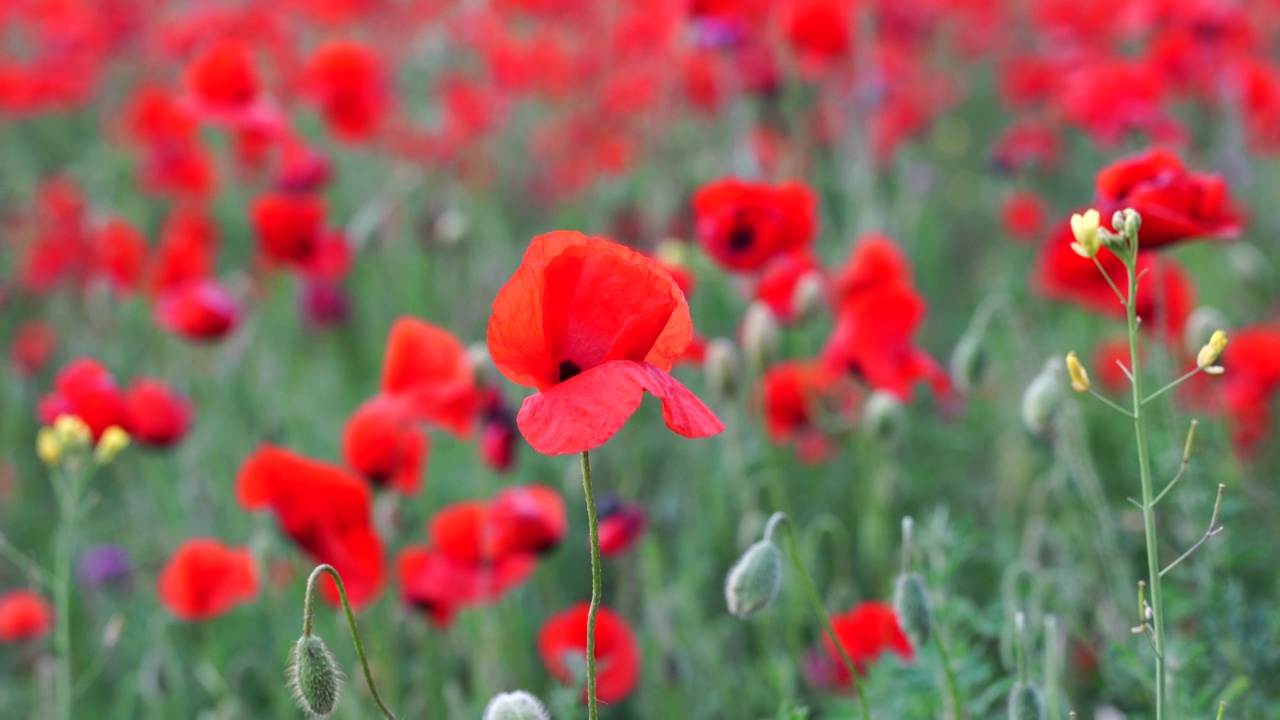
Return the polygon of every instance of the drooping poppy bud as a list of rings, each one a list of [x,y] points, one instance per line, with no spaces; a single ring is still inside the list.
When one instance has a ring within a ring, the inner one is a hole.
[[[343,675],[333,656],[319,636],[310,634],[300,637],[291,654],[289,670],[289,685],[301,709],[314,715],[325,716],[335,709],[341,697]]]
[[[782,576],[782,556],[772,538],[779,517],[785,520],[785,515],[778,514],[770,522],[764,538],[751,546],[739,559],[728,573],[725,584],[725,596],[729,611],[736,616],[745,619],[773,604],[781,588]]]

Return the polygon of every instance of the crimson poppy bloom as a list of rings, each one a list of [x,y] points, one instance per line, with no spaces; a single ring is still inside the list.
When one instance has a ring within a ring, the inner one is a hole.
[[[389,96],[386,85],[385,70],[371,49],[352,41],[335,40],[318,47],[307,62],[303,81],[306,94],[318,104],[328,127],[339,138],[348,141],[364,140],[375,134],[382,124],[388,107]]]
[[[261,81],[254,63],[252,49],[244,42],[233,39],[225,39],[211,46],[193,60],[187,68],[184,80],[187,92],[198,113],[216,119],[222,119],[241,116],[252,108],[261,98]]]
[[[32,320],[23,323],[16,332],[10,348],[10,360],[19,374],[28,377],[36,375],[44,368],[56,348],[58,339],[53,327],[47,323],[39,320]]]
[[[1217,386],[1215,394],[1222,399],[1220,407],[1230,421],[1233,443],[1239,453],[1247,457],[1256,454],[1262,442],[1272,435],[1273,416],[1272,411],[1273,399],[1280,386],[1280,324],[1251,326],[1230,332],[1230,342],[1219,364],[1226,368],[1225,374],[1211,380]]]
[[[866,675],[871,665],[887,652],[897,654],[903,661],[910,662],[913,658],[913,648],[902,629],[891,605],[881,602],[863,602],[844,614],[831,616],[832,628],[859,675]],[[844,689],[852,686],[852,678],[844,663],[839,650],[829,636],[824,636],[824,646],[821,651],[810,653],[806,658],[806,675],[815,687]]]
[[[731,271],[757,270],[770,259],[784,252],[800,250],[810,246],[816,234],[816,196],[810,188],[798,182],[785,183],[777,187],[729,178],[705,185],[695,192],[692,199],[698,239],[707,253],[724,268]]]
[[[37,593],[29,590],[13,590],[0,597],[0,642],[16,642],[30,640],[42,637],[53,628],[53,609],[47,600]]]
[[[1193,172],[1186,169],[1181,160],[1169,150],[1154,149],[1118,160],[1099,172],[1096,179],[1096,193],[1101,215],[1108,228],[1111,216],[1117,210],[1132,208],[1141,214],[1140,249],[1158,249],[1183,240],[1201,238],[1235,238],[1243,230],[1240,215],[1229,195],[1225,179],[1219,175]]]
[[[362,404],[343,425],[342,450],[345,463],[380,487],[385,486],[408,496],[420,490],[423,467],[429,450],[429,437],[414,421],[409,404],[400,397],[380,394]]]
[[[190,281],[207,279],[213,275],[217,250],[217,237],[214,223],[204,210],[191,206],[179,206],[170,213],[163,226],[158,247],[153,257],[148,283],[152,292],[160,292],[177,287]]]
[[[490,537],[494,553],[500,556],[521,553],[544,554],[556,548],[568,532],[568,523],[564,501],[558,492],[544,485],[530,484],[506,488],[498,493],[490,503],[488,521],[492,529]]]
[[[94,235],[91,248],[95,274],[105,279],[112,288],[120,292],[133,292],[140,285],[146,266],[149,247],[146,240],[140,232],[121,218],[110,218]]]
[[[647,526],[647,515],[643,506],[635,503],[623,503],[616,495],[606,495],[601,498],[598,506],[600,551],[602,556],[606,557],[620,555],[628,551],[642,537]]]
[[[412,545],[403,550],[397,560],[397,569],[400,582],[402,601],[425,612],[433,623],[446,628],[459,610],[472,605],[494,601],[525,582],[536,569],[537,559],[529,554],[506,555],[487,563],[471,563],[459,561],[440,549]]]
[[[175,444],[184,438],[190,427],[193,412],[190,400],[159,380],[143,377],[135,380],[125,392],[126,428],[133,439],[142,444],[163,447]]]
[[[754,297],[767,304],[777,319],[784,324],[794,323],[807,308],[803,306],[809,299],[798,295],[807,283],[814,283],[814,290],[821,294],[825,281],[822,269],[816,258],[809,252],[797,252],[779,256],[766,264],[760,277],[755,286]]]
[[[89,427],[95,441],[111,426],[127,427],[127,411],[124,397],[111,373],[97,361],[87,358],[77,358],[65,366],[55,378],[53,391],[38,400],[37,416],[44,425],[52,424],[60,415],[72,415],[78,417]]]
[[[302,268],[312,261],[321,243],[327,207],[319,196],[269,193],[257,198],[252,205],[250,212],[260,251],[264,256],[273,261]]]
[[[762,405],[766,433],[771,441],[777,444],[794,444],[799,458],[806,463],[818,463],[830,456],[830,442],[822,426],[822,417],[838,418],[851,412],[858,400],[858,395],[851,383],[819,361],[789,361],[771,367],[762,375],[758,397]]]
[[[1038,236],[1044,226],[1047,212],[1046,204],[1037,194],[1027,191],[1016,191],[1006,195],[1001,209],[1002,223],[1004,228],[1014,240],[1023,243],[1029,242]]]
[[[482,399],[482,424],[478,446],[478,452],[483,462],[496,472],[505,473],[514,468],[517,438],[515,418],[508,408],[500,392],[492,387],[481,391]]]
[[[688,438],[706,437],[724,430],[716,416],[669,373],[675,359],[687,348],[692,335],[692,324],[685,298],[669,275],[650,258],[613,243],[573,232],[557,231],[533,239],[520,267],[495,298],[487,342],[495,366],[511,381],[540,391],[524,400],[516,424],[535,450],[547,454],[577,453],[599,446],[615,434],[637,409],[646,390],[662,400],[666,426]]]
[[[271,509],[282,531],[315,561],[333,565],[342,576],[352,607],[362,607],[373,601],[382,588],[386,572],[382,541],[372,525],[372,493],[364,482],[339,468],[304,457],[264,443],[243,464],[236,482],[237,500],[247,510]],[[322,580],[322,591],[329,602],[337,604],[336,586],[329,580]]]
[[[597,614],[595,633],[595,657],[597,672],[597,697],[601,703],[616,703],[626,698],[638,684],[641,663],[640,648],[632,630],[622,618],[606,607],[600,607]],[[539,653],[544,664],[553,677],[567,684],[582,680],[576,677],[573,668],[585,667],[589,603],[578,603],[571,608],[550,618],[544,624],[538,636]]]
[[[212,280],[206,279],[186,282],[166,290],[157,297],[154,307],[155,318],[160,327],[185,339],[198,342],[219,340],[233,331],[239,323],[242,311],[239,304],[222,285]]]
[[[783,25],[787,39],[800,60],[802,71],[807,75],[816,75],[848,56],[852,43],[850,35],[853,24],[852,3],[847,0],[799,0],[787,4],[788,11]]]
[[[185,542],[178,548],[160,572],[157,581],[157,593],[162,604],[179,619],[189,622],[209,620],[224,614],[236,606],[254,598],[258,590],[258,574],[256,564],[248,548],[231,548],[214,539],[193,539]]]
[[[382,368],[381,393],[401,398],[408,406],[413,417],[462,437],[469,436],[474,427],[481,398],[477,390],[473,365],[465,347],[457,338],[446,330],[423,320],[410,317],[401,317],[395,322],[389,335]]]

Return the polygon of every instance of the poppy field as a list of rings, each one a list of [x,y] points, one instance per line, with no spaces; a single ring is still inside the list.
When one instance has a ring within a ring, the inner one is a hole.
[[[276,0],[0,0],[0,545],[0,718],[418,718],[508,720],[1280,719],[1280,487],[1275,413],[1280,384],[1280,8],[1278,0]]]

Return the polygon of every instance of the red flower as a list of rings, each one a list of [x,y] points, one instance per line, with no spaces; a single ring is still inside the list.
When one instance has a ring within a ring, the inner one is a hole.
[[[1039,235],[1044,225],[1047,211],[1045,202],[1037,195],[1028,191],[1015,191],[1006,196],[1001,210],[1003,226],[1013,239],[1019,242],[1029,242]]]
[[[233,331],[239,322],[241,311],[240,305],[223,286],[212,280],[195,280],[178,285],[165,291],[157,298],[154,308],[157,323],[164,329],[188,340],[195,341],[217,341]]]
[[[787,324],[794,322],[806,308],[802,306],[809,298],[799,297],[798,292],[808,283],[818,283],[814,290],[820,292],[825,281],[821,267],[815,257],[806,251],[779,256],[767,264],[755,287],[755,298],[766,303],[780,322]]]
[[[342,440],[342,451],[344,459],[349,466],[379,486],[387,486],[407,496],[416,493],[421,485],[422,470],[429,450],[429,438],[425,432],[415,426],[408,404],[398,397],[380,394],[361,405],[348,420],[344,428]]]
[[[1220,384],[1215,393],[1221,397],[1221,407],[1230,420],[1234,444],[1242,455],[1249,456],[1255,454],[1261,442],[1272,436],[1272,401],[1280,385],[1280,324],[1248,327],[1230,332],[1230,342],[1219,364],[1226,368],[1225,374],[1210,381],[1216,385]]]
[[[322,242],[326,210],[323,200],[315,195],[266,194],[259,197],[252,205],[251,216],[260,251],[270,260],[297,267],[304,267],[314,259]]]
[[[687,389],[668,373],[673,363],[689,344],[693,327],[685,298],[669,275],[652,259],[613,243],[572,232],[558,231],[534,238],[520,267],[495,298],[487,338],[493,362],[510,381],[539,390],[525,400],[517,417],[518,427],[535,450],[547,454],[577,453],[597,447],[614,435],[637,409],[646,390],[661,399],[667,427],[688,438],[705,437],[722,431],[722,423]]]
[[[112,218],[94,235],[92,250],[96,272],[104,277],[117,291],[128,292],[135,290],[140,285],[147,260],[148,244],[140,232],[120,218]]]
[[[283,449],[264,444],[245,461],[236,482],[236,493],[241,506],[248,510],[271,509],[283,532],[296,543],[316,562],[332,564],[341,575],[353,607],[364,607],[377,596],[385,579],[385,563],[382,542],[372,526],[372,495],[366,483],[336,467],[312,460]],[[327,578],[321,588],[330,602],[336,604],[336,588]]]
[[[790,361],[770,367],[762,376],[759,397],[762,404],[766,432],[771,441],[777,444],[795,444],[798,455],[805,462],[814,463],[824,461],[830,454],[829,440],[819,424],[819,419],[825,416],[837,417],[848,414],[857,403],[858,397],[850,383],[817,361]]]
[[[149,286],[154,293],[177,287],[189,281],[206,279],[214,273],[217,239],[213,222],[204,211],[191,207],[178,207],[166,219],[150,273]]]
[[[44,368],[57,346],[58,338],[52,326],[45,322],[37,320],[32,320],[23,323],[16,332],[10,348],[10,358],[14,366],[21,375],[29,377],[36,375]]]
[[[368,48],[354,42],[338,40],[326,43],[317,49],[307,63],[304,82],[307,94],[318,104],[331,131],[340,138],[349,141],[364,140],[376,133],[383,122],[388,103],[385,72],[374,53]]]
[[[397,562],[402,598],[406,603],[427,612],[432,621],[439,626],[448,626],[458,610],[468,606],[496,600],[510,590],[524,583],[536,569],[536,557],[527,554],[504,556],[484,565],[458,561],[439,549],[411,546],[401,552]]]
[[[865,675],[871,665],[887,652],[893,652],[905,661],[912,661],[913,650],[909,641],[901,629],[897,618],[891,606],[883,602],[862,602],[847,613],[832,616],[832,627],[842,646],[860,675]],[[806,664],[806,673],[811,683],[820,688],[849,688],[852,684],[852,679],[834,642],[824,635],[824,651],[808,656]]]
[[[500,556],[523,553],[544,554],[557,547],[568,532],[568,524],[564,502],[559,493],[544,485],[529,484],[504,489],[495,496],[489,507],[489,523],[492,528],[489,539],[494,553]]]
[[[41,422],[46,425],[52,424],[60,415],[73,415],[79,417],[90,429],[95,441],[111,426],[126,427],[127,415],[124,398],[110,372],[96,361],[88,358],[78,358],[64,367],[55,378],[53,392],[41,398],[38,404],[37,413]]]
[[[1132,208],[1142,215],[1139,249],[1156,249],[1184,240],[1199,238],[1234,238],[1242,231],[1241,219],[1229,196],[1225,180],[1220,175],[1189,172],[1176,155],[1166,150],[1155,149],[1121,159],[1100,171],[1096,179],[1098,208],[1107,224],[1115,210]]]
[[[597,614],[595,633],[595,657],[597,669],[597,697],[601,703],[614,703],[623,700],[634,690],[638,682],[641,662],[639,645],[631,629],[623,619],[607,608],[600,607]],[[543,626],[538,639],[539,650],[543,663],[554,677],[566,684],[575,682],[574,667],[584,666],[586,660],[588,603],[581,603],[548,619]]]
[[[695,216],[697,236],[705,251],[725,269],[735,271],[758,269],[771,258],[784,252],[804,249],[811,245],[816,231],[816,195],[806,186],[796,182],[785,183],[777,187],[734,179],[724,179],[705,185],[694,194],[692,201]]]
[[[200,109],[216,113],[242,111],[250,107],[259,99],[261,88],[250,47],[242,42],[228,39],[215,44],[191,62],[186,71],[185,84],[192,99]]]
[[[500,392],[491,388],[482,392],[483,417],[478,449],[479,455],[487,466],[499,473],[508,472],[514,465],[517,439],[515,419],[506,404]]]
[[[36,592],[25,590],[13,590],[0,597],[0,642],[15,642],[35,639],[46,635],[53,627],[53,610],[49,602]]]
[[[647,516],[643,507],[638,504],[624,504],[614,495],[607,495],[601,498],[598,509],[600,550],[602,556],[608,557],[623,554],[633,546],[644,533],[647,526]]]
[[[258,589],[258,574],[254,559],[248,548],[236,549],[211,539],[193,539],[185,542],[173,555],[157,577],[157,592],[162,604],[179,619],[190,622],[213,619],[256,596]]]
[[[161,381],[144,377],[135,380],[125,393],[125,406],[127,418],[126,428],[133,439],[142,444],[163,447],[172,445],[182,440],[189,429],[192,417],[192,407],[189,399],[171,389],[168,385]]]
[[[458,436],[465,437],[472,432],[481,399],[476,389],[474,369],[466,349],[456,337],[444,329],[417,318],[401,317],[395,323],[388,338],[382,371],[381,393],[402,398],[416,419],[445,429]]]
[[[831,65],[848,56],[851,45],[850,31],[853,25],[852,8],[849,0],[800,0],[787,4],[790,9],[785,20],[785,30],[787,38],[800,60],[802,69],[807,74],[818,74]]]

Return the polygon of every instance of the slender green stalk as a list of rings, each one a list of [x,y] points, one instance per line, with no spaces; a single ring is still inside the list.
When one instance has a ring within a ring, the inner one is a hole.
[[[961,720],[964,716],[961,703],[961,696],[957,680],[949,654],[939,632],[935,628],[932,634],[934,644],[939,656],[946,679],[953,715],[956,720]]]
[[[1143,409],[1142,376],[1140,371],[1138,345],[1138,322],[1135,302],[1138,286],[1138,275],[1136,269],[1137,241],[1134,237],[1132,247],[1126,259],[1128,275],[1128,299],[1125,305],[1126,310],[1133,380],[1132,386],[1133,402],[1132,414],[1137,445],[1142,496],[1142,506],[1149,581],[1152,601],[1152,640],[1156,663],[1156,720],[1164,720],[1166,676],[1164,652],[1164,623],[1163,600],[1154,511],[1154,495],[1147,437],[1146,416]]]
[[[56,531],[53,584],[55,627],[54,641],[58,667],[56,675],[55,686],[58,720],[70,720],[72,716],[73,694],[73,671],[70,632],[70,608],[71,560],[78,517],[80,488],[79,471],[61,467],[54,471],[53,481],[59,512],[59,519]]]
[[[592,580],[592,592],[588,615],[586,656],[587,664],[587,696],[589,720],[597,720],[598,712],[596,692],[597,680],[595,649],[595,636],[596,620],[601,598],[601,570],[600,547],[597,512],[593,491],[590,471],[589,452],[584,450],[581,455],[581,463],[584,491],[588,515]]]
[[[367,685],[376,703],[384,716],[390,720],[397,720],[395,715],[385,704],[375,685],[344,585],[340,575],[331,565],[323,564],[315,568],[308,579],[304,601],[303,637],[312,635],[313,599],[317,583],[321,574],[327,573],[333,578],[343,606],[348,624]]]
[[[798,547],[792,526],[786,515],[782,513],[782,518],[787,520],[787,543],[788,555],[802,581],[813,609],[823,623],[824,629],[837,649],[844,664],[850,675],[854,689],[858,699],[864,720],[871,720],[869,705],[860,683],[857,668],[835,632],[828,614],[824,606],[819,593],[799,554]]]

